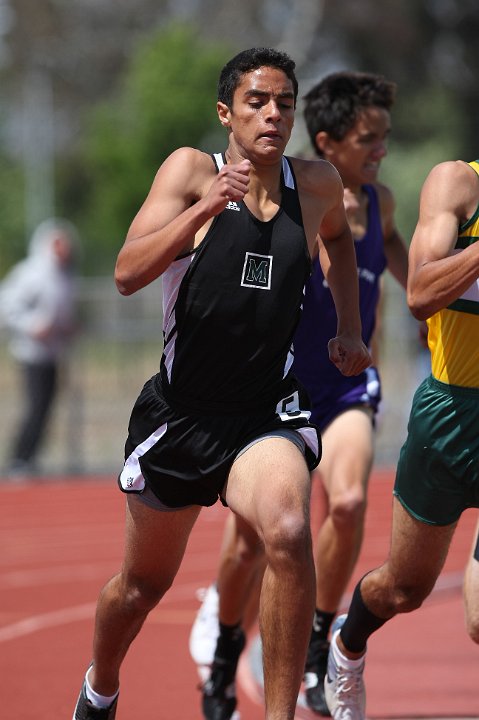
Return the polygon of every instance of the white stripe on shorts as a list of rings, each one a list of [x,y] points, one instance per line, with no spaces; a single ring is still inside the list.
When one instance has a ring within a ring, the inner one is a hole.
[[[167,430],[167,423],[163,423],[160,427],[138,446],[134,450],[125,462],[124,466],[119,478],[120,485],[125,492],[141,492],[145,487],[145,481],[142,474],[139,459],[161,439]]]

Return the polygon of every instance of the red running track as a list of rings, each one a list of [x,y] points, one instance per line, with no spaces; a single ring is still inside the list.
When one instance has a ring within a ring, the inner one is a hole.
[[[9,720],[70,720],[85,669],[90,659],[94,610],[98,593],[107,578],[116,572],[122,557],[124,498],[117,488],[115,478],[72,478],[59,481],[41,481],[20,485],[0,484],[0,682],[1,694],[0,717]],[[366,679],[368,694],[368,718],[479,718],[479,650],[465,634],[461,593],[462,573],[470,549],[477,512],[468,510],[461,520],[446,565],[430,599],[416,613],[394,619],[370,639]],[[202,513],[190,539],[189,546],[175,585],[150,617],[132,647],[122,669],[122,690],[116,720],[202,720],[196,670],[188,652],[188,635],[198,604],[196,590],[209,584],[215,573],[224,520],[228,511],[218,505]],[[391,510],[392,472],[375,471],[371,480],[370,501],[364,547],[350,588],[363,573],[384,561],[388,546]],[[263,716],[260,694],[246,653],[240,667],[239,696],[241,720],[260,720]],[[297,718],[315,718],[309,711],[298,706]]]

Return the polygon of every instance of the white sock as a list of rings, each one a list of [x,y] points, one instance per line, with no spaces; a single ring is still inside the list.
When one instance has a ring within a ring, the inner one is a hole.
[[[361,667],[364,663],[364,655],[357,659],[351,659],[345,656],[341,651],[337,643],[337,636],[336,634],[334,642],[331,643],[331,647],[335,664],[347,670],[354,670]]]
[[[119,694],[119,690],[118,689],[114,695],[109,697],[101,695],[97,693],[92,689],[88,679],[89,669],[86,674],[85,679],[86,691],[86,695],[88,699],[95,707],[102,708],[108,708]]]

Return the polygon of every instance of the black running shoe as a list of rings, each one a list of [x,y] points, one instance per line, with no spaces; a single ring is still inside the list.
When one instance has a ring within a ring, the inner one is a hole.
[[[238,661],[245,644],[245,634],[241,630],[234,641],[226,644],[219,637],[209,679],[202,688],[202,710],[205,720],[231,720],[237,704],[235,679]]]
[[[327,672],[327,666],[329,646],[329,641],[313,639],[309,645],[304,677],[304,682],[306,701],[309,708],[316,713],[325,716],[330,716],[331,714],[326,703],[324,691],[324,678]]]
[[[90,702],[86,695],[84,681],[77,703],[72,720],[115,720],[118,697],[118,695],[108,708],[98,708]]]

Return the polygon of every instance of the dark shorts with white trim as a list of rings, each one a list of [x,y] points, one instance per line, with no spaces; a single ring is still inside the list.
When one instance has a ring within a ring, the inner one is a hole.
[[[172,407],[163,396],[158,376],[154,376],[144,385],[131,414],[128,436],[125,447],[125,463],[118,480],[121,491],[144,494],[146,503],[164,510],[183,508],[193,505],[211,506],[219,499],[225,504],[221,494],[234,461],[243,450],[262,436],[277,435],[286,436],[285,430],[298,434],[304,442],[304,456],[310,471],[318,465],[321,455],[321,443],[319,429],[309,421],[309,400],[303,389],[296,383],[286,398],[282,399],[271,410],[238,415],[185,414]]]
[[[456,522],[466,508],[479,507],[479,389],[447,385],[430,376],[421,383],[414,396],[408,426],[408,436],[401,450],[393,493],[411,515],[422,522],[434,525],[447,525]]]

